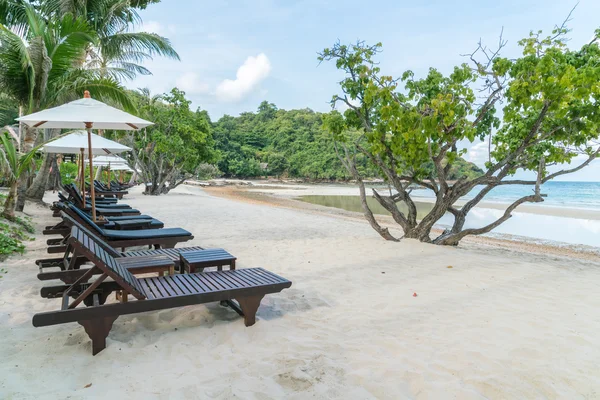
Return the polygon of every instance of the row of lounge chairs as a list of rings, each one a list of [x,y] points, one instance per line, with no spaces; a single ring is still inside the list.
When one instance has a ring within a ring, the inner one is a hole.
[[[267,294],[279,292],[291,286],[291,282],[262,268],[235,269],[235,261],[229,263],[230,270],[222,270],[222,254],[234,257],[221,249],[205,249],[199,246],[175,248],[177,244],[193,239],[193,234],[181,228],[165,228],[164,223],[118,202],[116,194],[122,191],[122,187],[102,188],[95,200],[100,221],[93,221],[90,212],[89,198],[84,198],[75,185],[67,185],[52,207],[53,215],[60,218],[60,222],[43,230],[44,235],[59,236],[48,239],[48,253],[61,253],[62,257],[35,260],[39,268],[38,278],[43,281],[59,280],[63,283],[42,287],[40,294],[46,298],[62,298],[60,310],[40,313],[33,316],[33,325],[37,327],[77,322],[84,327],[92,342],[92,354],[96,354],[106,348],[106,339],[115,320],[122,315],[213,302],[219,302],[242,315],[246,326],[254,325],[256,312],[263,297]],[[202,272],[184,273],[183,260],[202,259]],[[205,264],[219,267],[216,271],[203,271]],[[114,292],[117,302],[105,302]],[[140,273],[152,276],[139,277]]]

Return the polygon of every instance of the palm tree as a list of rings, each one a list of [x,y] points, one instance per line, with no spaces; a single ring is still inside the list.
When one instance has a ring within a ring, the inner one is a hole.
[[[89,44],[82,62],[85,69],[97,71],[100,76],[114,79],[119,81],[132,79],[137,75],[151,75],[150,71],[141,65],[145,61],[151,59],[155,56],[164,56],[178,60],[179,56],[172,47],[169,40],[154,33],[139,32],[133,31],[142,21],[136,9],[143,9],[150,3],[155,3],[159,0],[142,0],[138,1],[124,0],[48,0],[42,4],[44,14],[54,18],[70,14],[85,19],[98,38],[96,42]],[[52,163],[52,155],[46,155],[41,168],[43,173],[39,173],[32,185],[27,191],[27,197],[41,200],[45,189],[49,170]]]
[[[95,98],[116,103],[127,109],[132,109],[131,103],[124,89],[116,79],[96,69],[80,67],[85,56],[87,49],[98,42],[98,37],[85,19],[66,14],[59,18],[47,18],[31,4],[19,2],[12,2],[12,25],[0,24],[0,91],[12,99],[28,114],[79,98],[85,89],[91,90]],[[25,154],[33,148],[37,135],[37,130],[33,128],[25,128],[21,150]],[[16,210],[22,211],[24,204],[28,173],[19,176],[20,181],[18,190]],[[43,170],[38,175],[47,176]]]
[[[33,159],[38,148],[34,148],[30,152],[23,154],[18,152],[13,140],[7,132],[3,132],[0,136],[0,169],[6,182],[11,186],[8,195],[5,201],[2,216],[11,220],[15,220],[15,204],[19,180],[22,175],[26,175],[35,164]]]
[[[151,75],[150,71],[141,65],[144,61],[150,60],[155,56],[162,56],[179,60],[179,56],[170,43],[168,39],[157,34],[144,32],[136,32],[133,30],[143,22],[135,8],[145,8],[147,4],[155,1],[107,0],[48,0],[48,11],[62,15],[69,13],[85,19],[98,36],[98,42],[87,49],[86,66],[101,71],[106,76],[111,76],[116,79],[132,79],[137,75]]]

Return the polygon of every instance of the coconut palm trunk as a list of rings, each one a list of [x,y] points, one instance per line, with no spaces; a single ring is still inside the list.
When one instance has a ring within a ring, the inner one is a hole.
[[[4,208],[2,214],[2,216],[10,220],[14,220],[15,216],[14,212],[17,195],[17,191],[19,182],[15,180],[10,186],[9,192],[4,204]]]
[[[15,210],[22,212],[24,208],[25,202],[26,193],[28,186],[29,176],[29,172],[20,175],[18,180],[17,197]],[[29,153],[33,149],[37,135],[36,128],[26,127],[25,132],[21,146],[21,153]]]

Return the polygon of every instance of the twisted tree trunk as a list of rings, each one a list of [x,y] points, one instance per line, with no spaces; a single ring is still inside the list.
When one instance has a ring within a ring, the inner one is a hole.
[[[62,181],[60,171],[60,167],[58,163],[58,157],[55,157],[53,162],[52,165],[52,170],[50,174],[48,185],[46,186],[46,190],[52,189],[54,191],[62,189]]]
[[[51,174],[50,171],[56,159],[56,154],[45,154],[42,163],[38,172],[31,186],[27,189],[26,194],[27,198],[31,200],[38,201],[42,201],[46,188],[48,184],[49,178]]]
[[[31,185],[26,192],[26,197],[31,200],[38,201],[42,201],[49,179],[51,168],[56,159],[56,154],[45,153],[42,163]],[[47,141],[59,135],[60,135],[61,129],[45,129],[43,135],[38,135],[39,143]]]

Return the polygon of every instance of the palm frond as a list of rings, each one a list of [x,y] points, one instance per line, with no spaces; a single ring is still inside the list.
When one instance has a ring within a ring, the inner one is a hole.
[[[110,58],[118,58],[119,54],[132,52],[145,53],[151,56],[157,55],[179,60],[179,56],[172,46],[169,40],[154,33],[138,32],[124,32],[105,37],[100,38],[100,45],[102,49],[103,56]]]
[[[148,60],[152,60],[152,56],[145,52],[139,51],[128,51],[121,54],[117,54],[110,58],[110,59],[104,56],[103,55],[103,59],[107,61],[112,63],[117,62],[124,62],[141,63]]]
[[[152,75],[152,73],[146,68],[138,64],[127,62],[122,62],[120,61],[112,63],[113,67],[122,70],[126,71],[132,75],[132,79],[137,75]]]
[[[0,24],[0,86],[6,94],[15,99],[21,104],[29,104],[35,81],[33,65],[27,44],[21,37],[4,25]]]
[[[79,98],[85,90],[89,90],[93,98],[112,104],[132,113],[135,109],[124,87],[114,78],[110,76],[103,76],[102,70],[93,70],[80,68],[71,71],[60,79],[54,82],[56,89],[52,89],[53,97],[52,101],[56,104],[61,104]]]
[[[52,60],[52,70],[50,75],[50,79],[62,75],[74,66],[83,62],[88,46],[94,43],[97,38],[94,32],[83,18],[74,18],[70,13],[62,17],[60,22],[53,24],[51,29],[54,42],[47,43],[49,55]]]
[[[15,174],[18,179],[23,174],[27,172],[31,172],[35,168],[36,164],[34,159],[37,154],[38,150],[47,143],[42,143],[37,146],[27,153],[21,155],[19,159]]]
[[[27,18],[24,7],[23,3],[12,0],[0,0],[0,23],[9,26],[22,25],[26,24]]]
[[[29,4],[24,4],[24,9],[27,19],[26,23],[29,31],[29,34],[33,36],[40,37],[44,35],[46,28],[46,23],[42,15],[38,13],[35,9],[33,5]]]
[[[7,132],[3,132],[0,136],[0,143],[3,149],[2,152],[2,159],[0,161],[4,170],[11,173],[13,177],[19,177],[16,174],[18,167],[18,161],[19,157],[16,148],[12,139]]]

